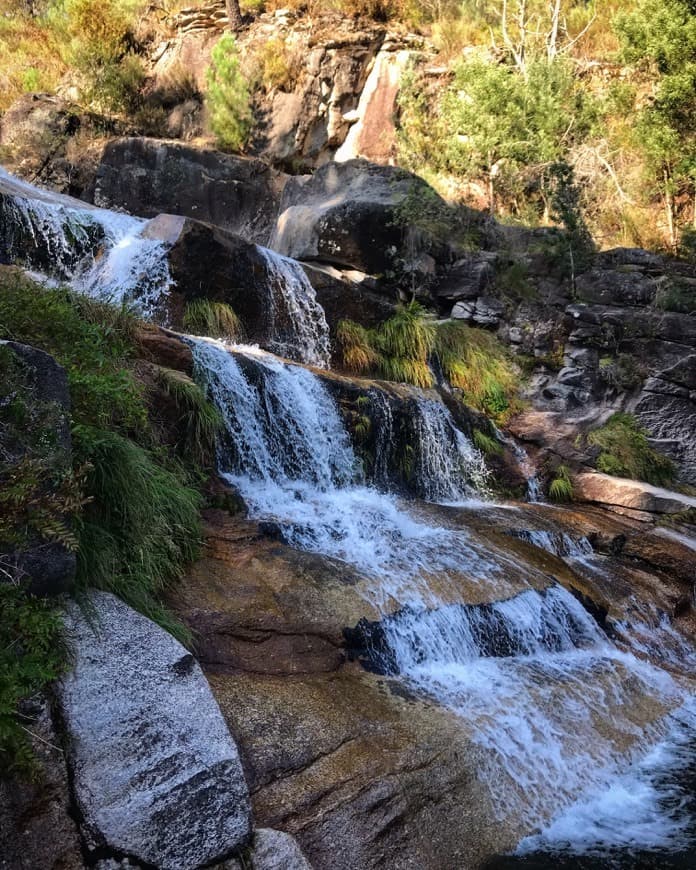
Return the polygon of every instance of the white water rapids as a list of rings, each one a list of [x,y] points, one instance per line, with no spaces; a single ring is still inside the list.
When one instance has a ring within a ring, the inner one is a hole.
[[[278,523],[286,541],[297,547],[347,561],[370,578],[370,601],[383,609],[384,661],[414,688],[459,712],[472,741],[484,750],[480,776],[487,781],[501,817],[521,818],[530,830],[543,827],[545,845],[567,838],[568,826],[582,816],[590,841],[595,834],[586,816],[606,807],[607,796],[627,782],[645,781],[644,768],[656,746],[672,744],[685,694],[671,674],[616,648],[580,603],[558,584],[542,592],[530,587],[503,601],[475,607],[444,602],[429,578],[461,570],[487,584],[502,581],[508,571],[506,562],[461,528],[444,528],[418,516],[413,507],[362,482],[357,461],[336,406],[319,379],[303,368],[286,364],[267,354],[237,347],[237,358],[217,342],[193,341],[196,372],[224,416],[228,436],[219,453],[220,473],[240,490],[253,516]],[[646,826],[643,809],[636,804],[635,818],[608,818],[601,836],[619,843],[661,842],[683,828],[670,808],[663,811],[657,798],[651,804],[651,824]],[[537,533],[533,544],[573,559],[587,558],[592,549],[586,541]],[[424,438],[438,429],[439,409],[433,426],[420,427]],[[447,473],[461,473],[450,462]]]

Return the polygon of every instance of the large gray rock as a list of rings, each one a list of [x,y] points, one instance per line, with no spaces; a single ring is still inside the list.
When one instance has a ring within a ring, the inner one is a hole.
[[[237,749],[197,662],[172,636],[107,592],[93,592],[87,615],[71,604],[66,618],[75,664],[59,688],[59,700],[67,736],[69,761],[86,847],[96,857],[110,851],[116,858],[124,855],[162,870],[192,870],[224,859],[249,844],[252,820],[248,792]]]
[[[122,209],[139,216],[152,217],[163,212],[181,215],[216,225],[240,235],[249,241],[266,242],[272,227],[285,177],[263,162],[167,141],[139,137],[112,140],[107,146],[97,172],[94,200],[100,207]]]
[[[294,837],[287,833],[269,828],[259,828],[254,832],[253,848],[251,859],[253,870],[312,870],[312,866],[307,860]],[[234,858],[212,868],[215,870],[245,870],[246,865]]]
[[[675,514],[691,509],[696,509],[696,498],[694,498],[640,481],[615,477],[599,473],[581,473],[574,478],[574,490],[576,499],[655,514]]]
[[[424,209],[417,206],[419,196],[430,204],[439,203],[444,210],[447,206],[421,179],[395,167],[377,165],[361,160],[351,160],[346,162],[326,164],[309,177],[296,177],[288,181],[281,200],[280,213],[270,246],[283,254],[302,260],[319,260],[377,275],[407,269],[426,251],[442,256],[443,247],[427,233],[415,230]]]

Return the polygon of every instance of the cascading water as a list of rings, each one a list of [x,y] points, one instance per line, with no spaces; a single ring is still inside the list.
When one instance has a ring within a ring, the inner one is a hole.
[[[377,485],[386,489],[392,488],[397,467],[409,478],[411,489],[425,501],[454,504],[469,501],[487,492],[488,473],[483,456],[457,427],[447,407],[438,399],[414,395],[408,402],[408,419],[400,422],[401,431],[397,434],[397,424],[388,398],[381,390],[371,389],[368,394],[376,436],[374,446],[374,460],[370,479]],[[409,452],[406,456],[399,455],[405,449]]]
[[[415,476],[420,494],[428,501],[457,503],[463,501],[484,490],[488,474],[483,456],[456,426],[449,411],[441,402],[429,399],[419,398],[415,401],[415,412],[412,418],[414,443],[418,445],[415,461]]]
[[[588,800],[596,804],[625,777],[638,776],[650,747],[660,740],[672,746],[676,722],[686,719],[683,690],[669,674],[616,648],[572,594],[555,584],[544,590],[524,588],[504,600],[481,605],[457,604],[442,597],[442,575],[463,570],[481,586],[503,584],[513,565],[465,531],[422,522],[393,497],[360,484],[357,463],[337,410],[323,386],[310,372],[259,353],[253,360],[246,351],[235,357],[214,341],[193,341],[197,377],[204,381],[225,419],[228,437],[219,455],[220,473],[240,489],[254,517],[276,520],[289,544],[350,562],[370,579],[366,594],[386,615],[380,624],[382,667],[398,674],[416,690],[459,712],[472,741],[482,749],[480,776],[488,783],[500,815],[523,820],[530,830],[543,827],[547,843],[555,842],[556,831]],[[540,538],[531,542],[578,562],[589,557],[585,540]],[[632,819],[613,820],[602,833],[606,840],[624,844],[630,827],[633,842],[641,842],[641,813]],[[677,831],[673,815],[653,803],[653,829]]]
[[[125,302],[134,303],[144,314],[151,315],[156,311],[171,284],[165,245],[157,239],[148,238],[145,232],[148,222],[131,216],[78,204],[75,200],[46,192],[13,178],[0,169],[0,249],[9,262],[19,262],[53,278],[68,281],[77,291],[118,304]]]
[[[316,300],[316,294],[301,265],[296,261],[259,246],[258,249],[266,263],[268,280],[271,292],[270,331],[274,337],[270,344],[270,349],[279,355],[322,368],[327,368],[330,360],[330,348],[329,329],[323,309]]]

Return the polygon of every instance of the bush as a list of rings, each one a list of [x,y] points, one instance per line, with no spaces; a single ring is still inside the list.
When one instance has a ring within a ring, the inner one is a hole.
[[[640,480],[659,486],[668,486],[674,479],[676,470],[672,461],[652,448],[649,443],[647,433],[638,423],[632,415],[624,413],[614,413],[605,424],[588,435],[588,443],[602,449],[595,464],[598,470],[611,475]]]
[[[498,340],[490,333],[452,320],[440,325],[437,330],[435,351],[444,375],[453,386],[462,390],[466,403],[481,411],[501,424],[520,408],[518,393],[520,384],[519,376]]]
[[[22,587],[0,582],[0,768],[3,772],[36,773],[36,765],[30,742],[31,732],[28,726],[30,719],[22,713],[22,703],[40,693],[48,683],[58,678],[64,669],[68,657],[62,638],[62,623],[59,611],[53,604],[26,594]]]
[[[207,75],[208,91],[207,100],[210,111],[211,126],[220,146],[230,150],[240,150],[245,144],[251,128],[252,118],[248,85],[241,72],[235,38],[230,34],[225,34],[218,42],[212,52],[211,63]]]

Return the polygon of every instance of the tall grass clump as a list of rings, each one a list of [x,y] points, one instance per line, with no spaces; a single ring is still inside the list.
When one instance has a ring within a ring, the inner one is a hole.
[[[371,374],[377,370],[380,360],[379,352],[375,349],[375,337],[374,332],[351,320],[343,320],[338,323],[337,330],[337,339],[343,364],[346,369],[356,374]]]
[[[78,564],[77,593],[83,592],[90,586],[107,589],[184,640],[188,634],[161,603],[162,595],[196,556],[202,539],[199,518],[201,499],[194,485],[199,478],[195,464],[211,457],[216,417],[195,384],[168,385],[183,420],[187,467],[172,453],[171,444],[159,443],[149,418],[143,387],[136,379],[132,365],[134,324],[130,313],[86,300],[65,290],[42,288],[12,269],[0,269],[0,337],[28,343],[51,354],[67,371],[72,405],[70,413],[73,469],[83,483],[82,500],[85,505],[75,522]]]
[[[208,399],[204,390],[188,376],[175,370],[167,369],[159,369],[157,376],[158,385],[172,400],[179,416],[177,421],[182,429],[182,439],[176,446],[180,455],[192,458],[199,466],[209,466],[214,462],[216,441],[223,425],[222,416],[214,404]]]
[[[234,340],[239,339],[242,334],[241,321],[231,307],[225,303],[212,301],[204,299],[190,301],[186,306],[183,318],[183,326],[188,332],[197,335]]]
[[[555,475],[549,486],[549,495],[552,500],[556,502],[569,502],[573,500],[574,494],[574,489],[570,472],[567,466],[563,465],[559,465],[556,470]]]
[[[615,476],[641,480],[657,486],[668,486],[673,482],[676,472],[675,463],[651,447],[646,432],[638,423],[633,415],[620,412],[612,415],[603,426],[588,434],[588,443],[602,449],[595,464],[599,471]]]
[[[78,592],[92,586],[113,592],[137,610],[160,624],[184,642],[190,640],[187,632],[161,604],[162,595],[198,555],[201,538],[199,511],[201,504],[200,494],[186,483],[184,471],[158,463],[156,456],[119,433],[80,427],[73,432],[77,450],[89,463],[88,489],[92,498],[79,522]]]
[[[435,351],[444,375],[453,386],[462,390],[466,403],[499,422],[503,422],[520,408],[518,396],[519,376],[499,342],[491,333],[456,322],[450,321],[438,326],[435,343]]]

